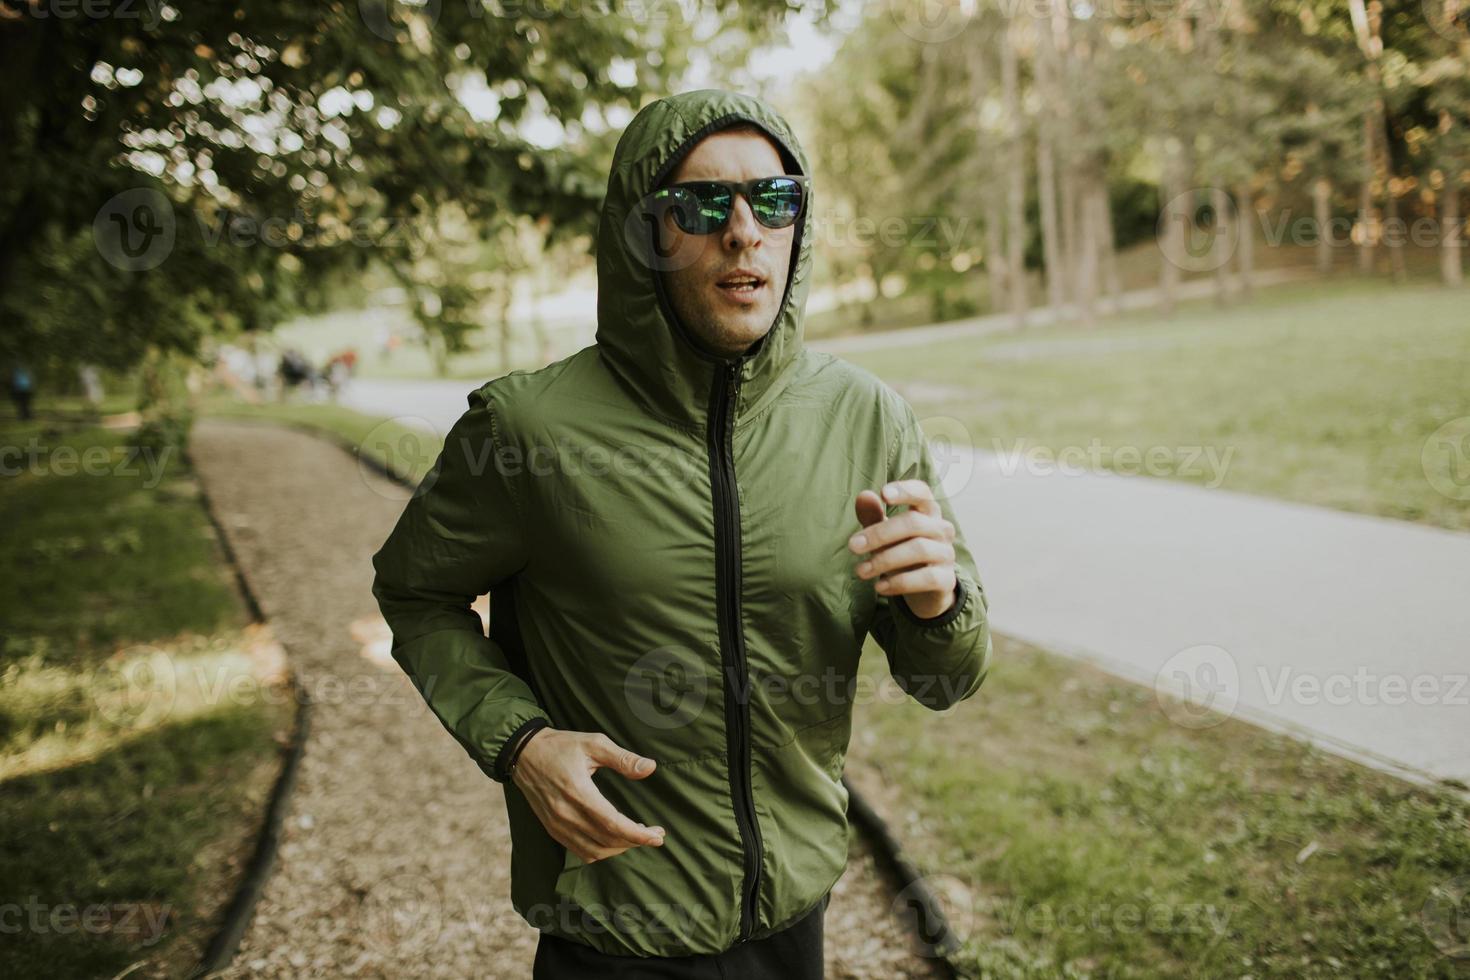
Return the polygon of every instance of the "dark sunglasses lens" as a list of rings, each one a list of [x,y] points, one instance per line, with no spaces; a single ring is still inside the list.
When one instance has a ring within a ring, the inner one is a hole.
[[[728,215],[729,194],[715,186],[713,195],[703,187],[678,186],[658,190],[654,196],[654,205],[652,213],[671,216],[679,228],[689,234],[707,234],[722,223]],[[724,195],[725,205],[721,208],[718,197],[719,193]]]
[[[690,205],[675,212],[675,219],[681,229],[690,234],[706,234],[723,226],[729,217],[733,200],[728,189],[722,185],[711,183],[694,183],[681,188],[687,195]]]
[[[751,204],[753,214],[760,223],[771,228],[784,228],[794,223],[801,211],[803,191],[800,182],[787,177],[777,177],[758,181],[752,189]]]

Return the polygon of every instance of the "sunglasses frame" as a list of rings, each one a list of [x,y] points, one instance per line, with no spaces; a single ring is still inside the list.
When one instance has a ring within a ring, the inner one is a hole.
[[[756,221],[763,227],[775,230],[794,227],[805,213],[810,191],[810,177],[799,174],[775,174],[743,181],[709,180],[686,181],[667,185],[655,191],[652,198],[655,205],[669,198],[670,192],[676,189],[688,189],[698,201],[698,194],[693,192],[692,188],[713,186],[722,187],[730,194],[730,207],[723,220],[704,231],[690,231],[675,217],[675,225],[686,234],[713,234],[725,228],[734,212],[734,203],[737,195],[744,197]],[[794,180],[800,191],[799,207],[790,224],[771,225],[762,220],[751,202],[753,193],[757,184],[774,179]],[[677,205],[671,201],[664,210]]]

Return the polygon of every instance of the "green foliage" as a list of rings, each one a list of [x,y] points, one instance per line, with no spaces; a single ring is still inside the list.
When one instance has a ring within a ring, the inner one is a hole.
[[[548,239],[588,231],[605,178],[608,129],[681,75],[693,27],[679,6],[334,2],[316,4],[89,4],[58,13],[46,5],[7,6],[0,48],[0,170],[0,356],[71,363],[84,356],[120,369],[139,362],[150,347],[190,352],[208,332],[267,329],[292,312],[320,306],[322,291],[341,271],[381,264],[410,274],[424,258],[454,247],[441,233],[446,211],[477,227],[525,216],[541,218]],[[441,295],[418,306],[451,346],[471,306],[463,270],[417,286]],[[770,33],[789,7],[781,0],[741,5],[725,0],[700,13],[703,25]],[[539,146],[526,135],[533,120],[556,130],[556,147]]]

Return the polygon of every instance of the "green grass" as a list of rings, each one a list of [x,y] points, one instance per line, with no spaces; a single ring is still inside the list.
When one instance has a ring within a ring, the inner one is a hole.
[[[253,407],[223,395],[206,402],[203,411],[214,417],[272,422],[319,431],[358,447],[359,452],[418,482],[428,473],[442,445],[441,440],[395,420],[367,415],[348,408],[326,403],[312,404],[270,403]]]
[[[208,523],[192,473],[176,448],[149,456],[128,435],[74,422],[11,423],[0,423],[9,469],[0,482],[0,519],[11,532],[0,538],[0,619],[5,625],[0,647],[0,905],[18,910],[5,924],[19,928],[0,945],[0,974],[8,976],[108,976],[146,959],[143,975],[181,975],[197,960],[247,855],[280,760],[276,741],[294,717],[289,700],[267,691],[273,649],[248,621]]]
[[[937,716],[913,702],[874,700],[858,709],[853,754],[886,773],[895,806],[911,814],[899,830],[906,847],[948,901],[948,912],[965,946],[957,957],[972,975],[991,977],[1454,977],[1470,965],[1443,955],[1430,936],[1467,942],[1464,915],[1421,914],[1434,888],[1470,872],[1470,803],[1451,791],[1423,790],[1238,721],[1196,731],[1170,723],[1146,689],[1002,637],[997,643],[994,671],[975,698]],[[883,657],[871,650],[864,668],[882,678]]]
[[[1470,502],[1439,491],[1426,473],[1425,443],[1443,425],[1470,416],[1470,293],[1419,283],[1396,288],[1376,279],[1282,286],[1262,293],[1253,304],[1222,310],[1205,301],[1182,305],[1175,315],[1133,314],[1108,320],[1093,330],[1067,325],[850,356],[905,389],[923,416],[948,416],[960,420],[977,449],[1012,451],[1018,446],[1053,453],[1098,449],[1100,466],[1138,471],[1140,457],[1110,455],[1117,450],[1162,453],[1152,475],[1470,531]],[[1455,462],[1447,450],[1429,451],[1430,474],[1443,486]],[[1224,470],[1193,458],[1197,447],[1213,451]]]
[[[183,466],[178,448],[141,446],[127,434],[95,428],[62,428],[47,436],[41,424],[7,426],[2,433],[6,445],[24,453],[0,484],[0,499],[8,526],[26,530],[0,539],[0,563],[14,572],[0,583],[0,612],[8,626],[7,656],[40,648],[51,658],[64,658],[79,666],[111,654],[116,646],[183,632],[208,633],[239,623],[240,609],[227,575],[220,573],[216,547],[201,509],[197,487]]]

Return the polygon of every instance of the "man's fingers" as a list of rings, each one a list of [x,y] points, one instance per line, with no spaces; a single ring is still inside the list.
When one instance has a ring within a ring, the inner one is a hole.
[[[627,817],[616,809],[589,781],[589,785],[583,788],[583,794],[579,800],[582,811],[583,831],[606,846],[631,845],[662,845],[664,838],[663,827],[648,827]]]
[[[946,541],[923,537],[914,537],[879,550],[868,559],[858,564],[856,571],[860,578],[869,579],[884,574],[920,565],[952,562],[955,556],[953,545]]]
[[[856,515],[861,526],[867,527],[883,520],[887,514],[882,500],[877,493],[871,490],[864,490],[859,493],[855,502]]]
[[[934,517],[940,517],[940,510],[931,487],[924,480],[912,479],[891,482],[883,487],[881,495],[884,502],[889,506],[905,504],[916,510]]]
[[[586,863],[596,860],[596,856],[606,850],[602,845],[578,830],[572,825],[567,824],[558,826],[552,836],[564,847]]]
[[[858,554],[873,552],[903,540],[918,536],[944,540],[953,540],[953,525],[942,517],[936,517],[914,510],[909,511],[865,528],[849,538],[849,550]]]
[[[901,595],[952,590],[954,586],[954,575],[952,566],[944,565],[926,565],[921,568],[895,573],[879,579],[875,586],[878,591],[886,595]]]
[[[586,751],[589,758],[600,765],[613,769],[628,778],[641,779],[651,774],[656,766],[655,761],[638,755],[619,746],[603,733],[590,736],[586,746]]]

